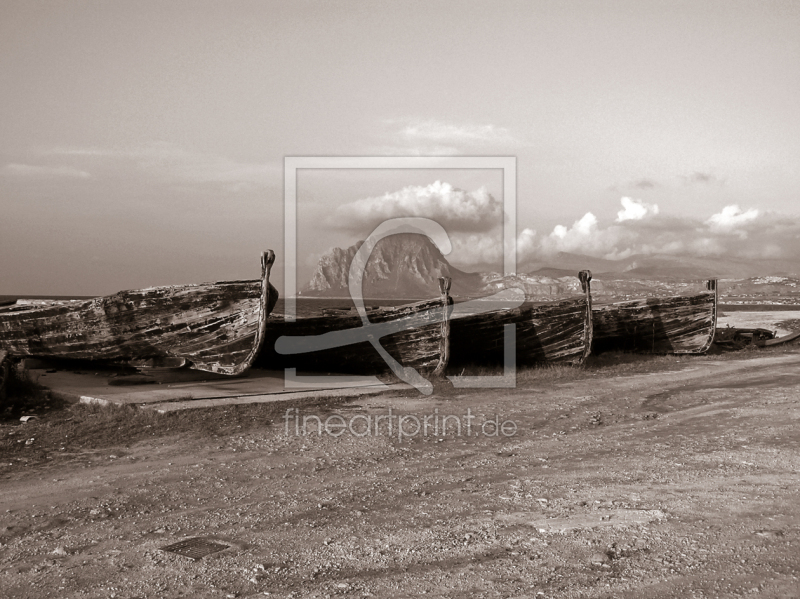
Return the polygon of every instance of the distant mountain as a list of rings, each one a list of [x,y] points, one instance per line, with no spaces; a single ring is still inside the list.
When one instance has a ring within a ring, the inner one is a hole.
[[[580,285],[575,272],[570,276],[556,277],[519,274],[515,276],[505,277],[498,273],[467,273],[451,265],[432,241],[424,235],[405,233],[385,237],[375,247],[365,269],[363,292],[365,298],[418,299],[438,296],[438,277],[445,276],[452,279],[451,295],[455,297],[477,297],[489,295],[505,288],[521,288],[530,296],[546,298],[579,291]],[[346,249],[335,248],[321,258],[308,285],[300,292],[303,297],[349,297],[348,278],[351,262],[362,241]]]
[[[565,252],[560,252],[546,259],[524,262],[518,265],[520,270],[534,275],[561,272],[566,272],[575,276],[579,270],[589,269],[594,273],[620,272],[625,270],[628,264],[620,264],[621,261],[616,261]]]
[[[626,273],[636,276],[655,278],[663,278],[669,276],[676,278],[744,278],[773,275],[788,276],[797,276],[800,270],[797,262],[786,260],[763,260],[759,259],[748,260],[732,258],[698,258],[682,256],[652,255],[654,256],[634,256],[628,259],[633,261]]]
[[[451,294],[455,295],[466,294],[481,286],[481,276],[476,273],[466,273],[450,265],[430,239],[423,235],[404,233],[383,238],[374,248],[366,267],[363,282],[363,295],[368,298],[390,298],[405,299],[428,298],[439,295],[438,278],[443,276],[452,278]],[[349,297],[348,280],[350,265],[355,254],[363,242],[359,242],[346,249],[336,248],[321,258],[308,285],[301,292],[303,296],[332,297]]]
[[[781,260],[749,260],[730,258],[711,258],[678,256],[661,254],[651,255],[635,255],[619,260],[611,260],[561,252],[546,260],[538,260],[521,265],[523,269],[536,274],[543,274],[554,271],[590,269],[595,276],[602,276],[607,279],[664,279],[687,280],[713,278],[730,278],[739,279],[762,276],[798,276],[800,265],[797,261]]]

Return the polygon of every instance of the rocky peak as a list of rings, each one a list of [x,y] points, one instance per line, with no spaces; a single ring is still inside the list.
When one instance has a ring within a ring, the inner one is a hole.
[[[451,266],[433,242],[423,234],[401,233],[384,238],[375,246],[366,266],[363,282],[363,296],[373,298],[390,297],[399,299],[408,298],[425,298],[438,295],[438,277],[450,277],[455,281],[473,286],[479,275],[463,272]],[[346,249],[335,248],[321,258],[303,295],[320,296],[349,296],[348,281],[350,265],[355,254],[363,242],[359,242]]]

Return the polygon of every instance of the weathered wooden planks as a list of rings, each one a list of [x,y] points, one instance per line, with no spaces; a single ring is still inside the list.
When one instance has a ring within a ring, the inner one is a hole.
[[[335,315],[328,311],[328,315],[297,318],[295,322],[287,322],[278,315],[271,317],[263,350],[255,364],[322,372],[374,373],[387,371],[388,366],[381,356],[367,340],[332,348],[312,351],[314,342],[322,335],[335,332],[357,332],[364,326],[358,314],[348,312]],[[440,281],[441,298],[397,307],[389,307],[367,311],[369,322],[374,324],[383,323],[399,324],[408,319],[414,319],[418,324],[413,328],[391,333],[379,339],[382,346],[401,366],[413,368],[420,372],[437,374],[443,372],[447,364],[449,343],[449,313],[452,309],[453,300],[449,295],[449,278]],[[304,341],[308,350],[301,353],[282,354],[276,351],[275,344],[281,337],[284,343],[289,337],[295,346],[302,349]]]
[[[262,280],[239,281],[160,287],[120,292],[115,295],[88,300],[59,302],[38,302],[0,308],[0,347],[16,358],[27,356],[112,361],[137,359],[182,358],[193,369],[232,375],[240,374],[250,367],[264,340],[268,317],[278,298],[278,292],[269,282],[269,274],[276,255],[270,250],[262,255]]]
[[[764,346],[768,347],[790,343],[797,342],[800,337],[800,331],[796,331],[785,336],[779,338],[769,339],[764,341],[763,344]]]
[[[433,372],[434,376],[442,376],[449,362],[450,352],[450,325],[449,318],[452,301],[449,296],[452,280],[448,277],[440,277],[438,280],[443,303],[442,318],[440,327],[439,350],[439,361]]]
[[[504,325],[514,323],[516,332],[516,363],[521,366],[537,363],[561,363],[580,364],[589,354],[592,340],[591,277],[590,271],[581,271],[579,275],[584,293],[582,297],[552,303],[540,304],[528,302],[517,308],[495,310],[490,312],[455,318],[451,321],[451,365],[503,363]]]
[[[5,398],[6,394],[6,388],[10,371],[10,364],[8,358],[8,354],[6,350],[0,349],[0,406],[2,406],[2,402]]]
[[[717,315],[717,297],[716,280],[710,280],[707,284],[708,291],[697,295],[660,298],[649,298],[622,302],[595,308],[593,312],[594,330],[594,340],[592,350],[597,353],[605,351],[626,351],[642,353],[677,354],[696,354],[706,352],[713,341]]]

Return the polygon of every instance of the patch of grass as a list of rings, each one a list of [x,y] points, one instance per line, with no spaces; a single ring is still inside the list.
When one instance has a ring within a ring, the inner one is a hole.
[[[719,361],[723,361],[745,359],[752,359],[774,355],[778,355],[795,354],[799,353],[800,345],[793,343],[783,345],[779,345],[770,347],[759,347],[756,345],[749,345],[737,350],[728,350],[707,354],[707,358]]]
[[[21,415],[53,410],[63,408],[63,402],[52,397],[48,390],[30,378],[29,372],[15,365],[11,365],[8,370],[8,377],[5,390],[5,396],[0,404],[2,411],[0,415],[0,422],[7,420],[18,420]]]

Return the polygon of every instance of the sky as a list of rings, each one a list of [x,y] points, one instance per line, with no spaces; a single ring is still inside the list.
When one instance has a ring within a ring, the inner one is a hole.
[[[643,253],[800,259],[800,1],[437,1],[432,2],[330,1],[71,1],[0,0],[0,294],[100,295],[145,286],[258,277],[260,250],[271,248],[279,254],[272,278],[282,291],[284,160],[285,156],[512,156],[517,160],[518,263],[566,251],[613,259]],[[455,238],[450,259],[465,270],[498,264],[503,182],[496,171],[439,172],[301,172],[298,176],[298,282],[309,279],[315,260],[332,246],[345,246],[368,235],[374,219],[388,215],[435,216]]]

